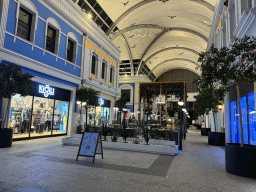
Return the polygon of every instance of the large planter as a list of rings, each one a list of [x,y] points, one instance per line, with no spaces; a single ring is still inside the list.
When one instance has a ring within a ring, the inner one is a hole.
[[[210,128],[201,128],[201,135],[206,136],[208,136],[208,132],[212,131],[211,130]]]
[[[0,148],[4,148],[13,146],[12,145],[13,131],[13,129],[5,128],[4,129],[0,129]]]
[[[225,157],[226,171],[229,173],[241,176],[248,177],[256,177],[256,146],[250,145],[246,145],[243,147],[240,146],[240,144],[235,143],[226,143],[225,148]]]
[[[209,132],[208,135],[209,133],[208,138],[208,144],[210,145],[221,146],[225,146],[225,133],[217,132]]]

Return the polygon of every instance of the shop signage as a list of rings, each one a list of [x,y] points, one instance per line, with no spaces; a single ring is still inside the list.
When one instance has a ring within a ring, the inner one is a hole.
[[[101,154],[103,160],[103,153],[102,146],[101,135],[97,132],[84,132],[82,137],[80,145],[77,156],[76,161],[77,161],[79,156],[93,157],[93,161],[94,163],[95,155],[97,154]]]
[[[99,106],[103,106],[104,104],[104,100],[101,98],[98,99]]]
[[[54,95],[54,88],[50,87],[49,85],[45,85],[39,84],[39,93],[43,93],[45,97],[48,97],[50,95]]]

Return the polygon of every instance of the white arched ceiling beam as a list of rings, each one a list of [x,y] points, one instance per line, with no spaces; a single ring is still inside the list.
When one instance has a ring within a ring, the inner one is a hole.
[[[127,40],[123,34],[122,36],[124,40],[124,42],[126,46],[128,53],[130,62],[131,70],[131,76],[134,76],[134,72],[133,59],[130,47],[127,41]]]
[[[111,26],[108,30],[107,32],[107,36],[111,35],[110,34],[114,29],[122,20],[124,18],[129,14],[135,10],[141,7],[142,6],[152,2],[154,2],[157,0],[145,0],[137,4],[130,8],[121,15]],[[200,4],[204,6],[209,9],[209,10],[213,12],[214,8],[212,5],[207,2],[203,0],[196,0],[195,2]]]
[[[201,38],[207,42],[208,42],[208,38],[203,35],[200,33],[196,31],[189,29],[176,27],[172,28],[169,28],[169,29],[162,26],[155,25],[151,24],[139,24],[141,25],[136,25],[128,27],[117,32],[113,34],[110,38],[112,40],[113,40],[119,36],[122,35],[127,32],[132,30],[144,28],[152,28],[165,30],[174,31],[183,31],[194,34],[195,35],[196,35]]]
[[[166,48],[158,51],[149,56],[145,61],[146,64],[151,58],[152,58],[157,55],[166,51],[173,50],[178,50],[176,49],[189,51],[198,55],[199,55],[199,52],[196,51],[192,49],[184,47],[168,47],[170,48]]]
[[[196,62],[189,59],[181,58],[173,58],[171,59],[165,60],[155,66],[151,71],[152,74],[156,68],[157,68],[162,65],[169,62],[174,61],[185,61],[191,63],[197,67],[198,69],[202,67],[197,63]]]
[[[142,55],[142,56],[139,63],[137,73],[136,74],[138,75],[141,69],[142,62],[145,55],[146,55],[148,51],[157,41],[158,40],[167,32],[169,31],[166,29],[162,31],[150,44],[147,48]]]

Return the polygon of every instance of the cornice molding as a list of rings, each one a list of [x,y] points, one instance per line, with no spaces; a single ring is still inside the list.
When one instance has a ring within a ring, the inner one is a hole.
[[[46,65],[43,63],[36,61],[32,59],[19,54],[11,51],[4,48],[0,48],[0,60],[5,60],[33,70],[37,71],[41,73],[44,73],[51,76],[67,81],[80,85],[81,83],[81,78],[68,73],[57,69],[53,67]]]

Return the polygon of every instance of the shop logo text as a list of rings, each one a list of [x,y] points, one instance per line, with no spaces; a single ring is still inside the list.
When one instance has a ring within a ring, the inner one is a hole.
[[[43,93],[45,97],[48,97],[50,95],[54,95],[54,88],[53,88],[48,85],[39,85],[39,93]]]

